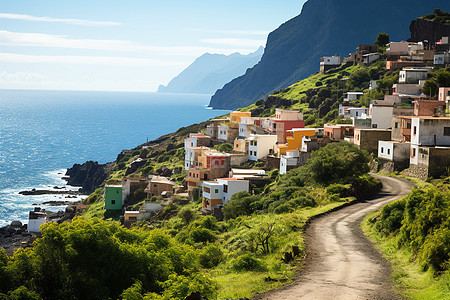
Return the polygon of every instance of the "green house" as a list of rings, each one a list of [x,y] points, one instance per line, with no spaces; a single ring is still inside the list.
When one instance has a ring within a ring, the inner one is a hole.
[[[108,210],[118,210],[122,209],[122,186],[120,185],[106,185],[105,188],[105,209]]]

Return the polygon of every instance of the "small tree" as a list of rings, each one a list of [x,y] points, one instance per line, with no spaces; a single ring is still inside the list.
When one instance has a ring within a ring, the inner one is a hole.
[[[178,218],[179,216],[183,221],[186,224],[188,224],[195,219],[196,215],[195,216],[195,211],[187,207],[183,207],[178,214]]]
[[[423,88],[423,93],[428,96],[433,97],[437,95],[439,90],[439,86],[438,85],[434,79],[430,79],[426,81],[425,82]]]
[[[380,46],[380,47],[384,47],[390,42],[390,38],[388,34],[384,33],[379,33],[376,40],[375,40],[374,44]]]

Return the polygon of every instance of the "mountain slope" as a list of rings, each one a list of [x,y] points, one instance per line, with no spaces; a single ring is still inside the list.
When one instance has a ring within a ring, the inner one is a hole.
[[[260,62],[241,76],[228,83],[214,94],[210,102],[210,107],[217,108],[233,109],[246,106],[276,90],[283,88],[318,71],[320,57],[326,55],[339,55],[346,57],[350,52],[354,52],[357,45],[363,43],[372,44],[379,32],[387,32],[393,41],[406,40],[409,36],[408,27],[412,19],[430,12],[437,6],[446,11],[450,5],[448,0],[425,1],[419,0],[402,0],[392,1],[382,0],[374,2],[351,0],[309,0],[304,4],[301,14],[283,24],[269,35],[265,51]]]
[[[236,77],[244,74],[247,69],[253,67],[260,59],[265,48],[261,47],[257,51],[247,55],[243,55],[236,53],[230,55],[214,54],[206,53],[198,58],[187,68],[177,76],[171,80],[167,86],[162,85],[158,88],[158,92],[185,93],[213,94],[217,89],[222,88],[224,84]]]

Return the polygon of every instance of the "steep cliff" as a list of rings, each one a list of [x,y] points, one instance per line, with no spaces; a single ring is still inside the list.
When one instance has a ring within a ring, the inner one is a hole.
[[[300,15],[288,21],[269,34],[265,51],[260,62],[241,76],[228,83],[214,94],[209,105],[214,108],[234,109],[247,106],[260,98],[263,98],[275,90],[283,88],[318,71],[320,57],[326,55],[339,55],[346,57],[348,53],[353,52],[358,44],[365,43],[372,44],[379,32],[387,32],[394,41],[405,40],[409,37],[408,26],[413,19],[433,11],[434,8],[439,7],[444,10],[448,10],[450,4],[449,0],[421,1],[423,0],[369,1],[345,0],[308,0],[304,5]]]
[[[261,58],[264,48],[260,47],[258,50],[247,55],[242,55],[238,53],[234,53],[230,55],[214,54],[206,53],[195,60],[191,65],[170,81],[166,87],[162,85],[158,88],[158,92],[212,94],[218,89],[221,88],[228,82],[238,76],[244,74],[247,69],[253,67]]]
[[[411,37],[409,41],[415,42],[427,40],[430,42],[436,42],[440,40],[444,36],[450,36],[450,24],[447,24],[419,19],[418,19],[411,22],[410,27]]]
[[[83,193],[88,194],[92,193],[96,188],[100,187],[108,176],[114,163],[98,164],[98,162],[88,161],[81,165],[79,164],[75,164],[67,170],[66,174],[67,178],[66,179],[69,185],[82,187]]]

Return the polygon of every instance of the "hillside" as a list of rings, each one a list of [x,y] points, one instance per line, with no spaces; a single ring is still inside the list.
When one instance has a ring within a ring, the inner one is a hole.
[[[342,1],[330,0],[309,0],[304,4],[301,14],[283,24],[269,35],[264,53],[260,62],[241,76],[228,83],[214,94],[209,105],[214,108],[233,109],[247,106],[277,90],[284,88],[318,71],[320,57],[326,55],[339,55],[346,57],[359,44],[372,44],[379,32],[387,32],[394,41],[406,40],[409,36],[408,27],[411,20],[428,13],[437,7],[448,11],[450,4],[447,0],[428,1],[412,0],[365,2],[353,0]]]
[[[264,48],[260,47],[258,50],[247,55],[242,55],[239,53],[234,53],[230,55],[214,54],[206,53],[198,58],[188,67],[169,82],[167,86],[162,85],[158,87],[158,92],[173,93],[186,93],[213,94],[217,89],[222,88],[224,84],[237,77],[245,73],[246,69],[253,67],[261,58]]]

